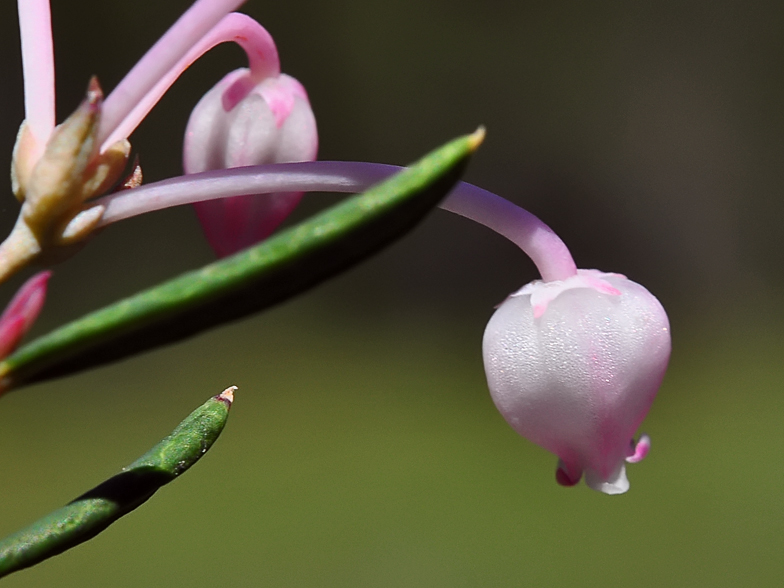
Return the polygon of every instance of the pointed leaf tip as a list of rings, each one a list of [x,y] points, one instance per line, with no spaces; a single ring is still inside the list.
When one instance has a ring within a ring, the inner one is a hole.
[[[98,80],[97,76],[92,76],[89,81],[86,96],[87,103],[92,106],[96,106],[103,102],[104,95],[102,89]]]
[[[230,386],[221,393],[215,397],[216,399],[221,400],[227,403],[229,407],[231,406],[234,401],[234,392],[239,388],[236,386]]]
[[[486,134],[486,130],[484,125],[480,125],[469,137],[469,144],[472,151],[476,151],[483,142],[485,138]]]

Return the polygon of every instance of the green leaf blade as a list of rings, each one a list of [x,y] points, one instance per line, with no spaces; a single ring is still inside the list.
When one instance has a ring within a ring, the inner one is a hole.
[[[26,528],[0,541],[0,577],[36,564],[91,539],[117,520],[145,502],[162,486],[173,480],[197,462],[217,439],[225,425],[233,397],[233,387],[219,395],[211,398],[193,412],[167,437],[120,473],[84,494],[67,505],[53,512]]]
[[[216,326],[242,318],[290,298],[347,269],[404,235],[444,198],[459,179],[470,157],[482,141],[482,130],[453,140],[384,182],[254,247],[92,313],[24,346],[0,364],[0,389],[5,390],[94,367],[181,340]]]

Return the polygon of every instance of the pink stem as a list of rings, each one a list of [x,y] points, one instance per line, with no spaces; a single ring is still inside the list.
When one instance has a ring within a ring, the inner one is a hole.
[[[310,191],[355,193],[360,192],[400,170],[397,166],[357,162],[326,162],[320,161],[253,166],[197,173],[148,184],[132,190],[112,194],[96,200],[94,204],[106,206],[99,227],[143,213],[179,205],[247,194],[260,194],[280,192],[306,192]],[[576,265],[562,240],[545,224],[532,214],[496,195],[465,182],[460,182],[440,206],[444,209],[468,218],[488,227],[509,239],[521,248],[535,263],[544,281],[562,280],[576,274]]]
[[[99,140],[104,150],[107,145],[107,141],[124,119],[129,116],[167,73],[224,17],[242,4],[245,0],[197,0],[137,63],[105,100],[99,133]]]
[[[545,282],[563,280],[577,274],[576,265],[567,247],[551,228],[534,215],[509,201],[495,194],[471,184],[461,183],[439,206],[444,209],[472,220],[490,228],[519,246],[533,261]]]
[[[249,61],[250,74],[247,81],[245,94],[260,81],[268,77],[280,75],[279,59],[277,49],[271,36],[261,25],[249,16],[239,13],[229,13],[201,39],[170,69],[127,115],[111,133],[101,146],[104,150],[120,139],[127,138],[182,73],[205,53],[219,44],[226,42],[234,42],[241,46],[246,53]]]
[[[25,114],[28,127],[36,141],[38,152],[36,158],[40,155],[55,125],[55,79],[50,5],[48,0],[18,0],[19,23],[21,40],[24,82]]]

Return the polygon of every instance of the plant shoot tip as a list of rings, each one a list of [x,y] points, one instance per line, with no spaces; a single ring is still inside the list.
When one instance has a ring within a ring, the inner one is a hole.
[[[480,125],[469,137],[470,144],[472,149],[475,150],[482,144],[486,135],[486,130],[484,126]]]
[[[237,386],[230,386],[217,396],[218,399],[228,402],[230,406],[234,400],[234,392],[238,389]]]
[[[87,100],[90,105],[95,105],[103,101],[103,92],[98,80],[97,76],[93,75],[90,79],[88,84],[87,95]]]

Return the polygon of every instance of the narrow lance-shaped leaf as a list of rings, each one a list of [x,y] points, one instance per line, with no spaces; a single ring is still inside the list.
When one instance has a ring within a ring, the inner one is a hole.
[[[30,526],[0,541],[0,577],[21,569],[32,566],[94,537],[115,521],[144,503],[162,486],[172,481],[198,461],[217,439],[226,422],[236,387],[231,387],[208,401],[189,415],[170,435],[120,473],[84,494],[67,505],[51,513]]]
[[[406,169],[362,194],[351,198],[259,245],[104,308],[60,328],[24,346],[0,364],[0,374],[2,390],[83,370],[183,339],[213,327],[251,314],[294,296],[358,263],[405,234],[445,197],[459,179],[471,155],[482,141],[482,130],[453,140]]]

